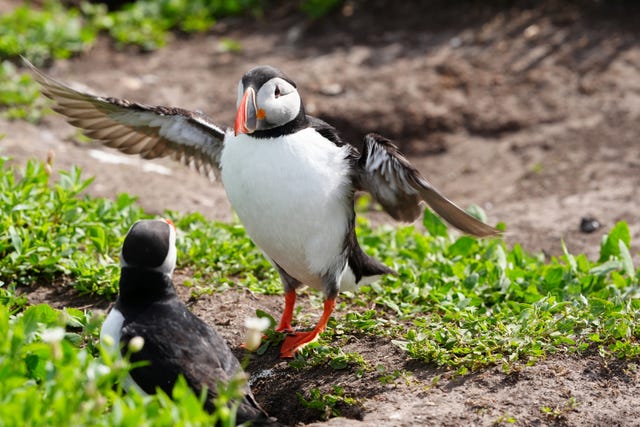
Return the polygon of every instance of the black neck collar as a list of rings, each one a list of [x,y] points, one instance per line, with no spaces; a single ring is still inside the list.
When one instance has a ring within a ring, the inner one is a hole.
[[[301,105],[298,115],[292,120],[281,126],[265,130],[258,130],[251,133],[251,136],[261,139],[272,138],[293,134],[310,126],[310,124],[305,112],[304,107]]]

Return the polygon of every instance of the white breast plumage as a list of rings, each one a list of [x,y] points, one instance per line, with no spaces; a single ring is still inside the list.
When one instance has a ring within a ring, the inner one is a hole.
[[[307,128],[294,134],[270,139],[258,139],[242,134],[237,136],[227,135],[221,160],[222,168],[222,180],[229,199],[251,238],[269,257],[291,275],[306,284],[321,289],[320,276],[336,263],[341,254],[349,220],[350,198],[346,195],[350,191],[348,152],[346,147],[338,147],[325,139],[313,129]]]
[[[120,340],[123,326],[125,319],[122,313],[114,307],[112,308],[104,322],[100,334],[100,344],[114,354],[120,354]],[[140,395],[147,395],[135,382],[128,373],[124,380],[123,386],[125,390],[136,389]]]

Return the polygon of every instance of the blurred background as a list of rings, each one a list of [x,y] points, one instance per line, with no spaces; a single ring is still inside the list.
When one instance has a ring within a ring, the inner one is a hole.
[[[308,112],[333,124],[356,147],[368,131],[390,137],[432,183],[464,208],[474,203],[486,211],[489,223],[505,222],[508,242],[519,242],[525,249],[550,255],[560,254],[563,239],[570,251],[596,258],[602,236],[618,221],[628,221],[634,242],[640,241],[638,214],[640,210],[640,48],[640,5],[634,1],[611,0],[535,1],[352,1],[330,0],[272,1],[247,0],[75,1],[2,1],[0,5],[0,152],[19,164],[30,158],[45,159],[51,150],[55,153],[54,169],[77,165],[97,179],[89,191],[102,197],[127,192],[139,197],[143,208],[155,213],[170,209],[186,212],[199,211],[211,219],[231,220],[233,216],[222,187],[169,160],[144,161],[105,150],[81,136],[50,110],[18,60],[22,54],[56,78],[84,91],[158,105],[169,105],[203,111],[223,126],[233,124],[237,82],[244,72],[259,63],[278,67],[297,83]],[[368,215],[376,222],[392,221],[374,209]]]

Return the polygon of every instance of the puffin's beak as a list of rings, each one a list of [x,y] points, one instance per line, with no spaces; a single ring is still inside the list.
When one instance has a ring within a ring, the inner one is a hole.
[[[235,134],[236,135],[243,133],[249,134],[255,131],[257,127],[257,118],[256,95],[253,88],[249,87],[245,91],[240,103],[236,116],[234,128]]]

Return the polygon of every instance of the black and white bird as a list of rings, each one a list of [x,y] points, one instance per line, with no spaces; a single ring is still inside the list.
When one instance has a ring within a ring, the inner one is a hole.
[[[103,324],[100,335],[102,344],[120,350],[125,355],[131,340],[142,338],[144,344],[141,349],[130,356],[130,362],[148,361],[148,364],[131,370],[124,386],[128,388],[132,387],[147,394],[154,394],[159,388],[170,396],[179,375],[183,376],[191,389],[198,395],[207,387],[207,400],[204,408],[212,412],[219,382],[226,383],[236,375],[244,375],[241,366],[222,337],[213,329],[192,313],[177,296],[172,280],[172,275],[176,261],[176,229],[170,221],[160,220],[140,220],[131,227],[124,240],[120,258],[121,270],[118,299]],[[256,401],[248,385],[245,385],[243,398],[237,410],[237,424],[252,420],[252,425],[274,425],[275,419],[269,417]]]
[[[235,129],[223,129],[202,113],[171,107],[145,105],[120,99],[94,96],[71,89],[31,67],[35,77],[42,85],[44,94],[55,101],[54,108],[88,136],[128,154],[138,154],[148,159],[169,155],[184,162],[194,164],[199,170],[220,176],[232,206],[251,237],[278,271],[285,288],[285,307],[278,329],[289,333],[282,346],[281,356],[290,357],[325,329],[339,291],[352,288],[394,271],[364,253],[357,241],[354,229],[354,193],[359,190],[369,192],[395,220],[413,221],[422,213],[420,203],[424,201],[448,222],[462,231],[477,236],[494,236],[498,231],[469,215],[435,189],[400,153],[391,141],[376,134],[366,134],[362,151],[342,140],[334,128],[320,119],[307,115],[295,83],[280,71],[270,66],[259,66],[248,71],[238,83]],[[291,324],[297,289],[302,283],[323,292],[325,296],[324,311],[316,327],[311,332],[294,332]]]

